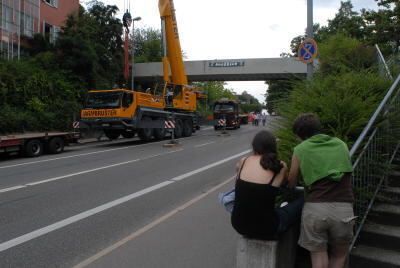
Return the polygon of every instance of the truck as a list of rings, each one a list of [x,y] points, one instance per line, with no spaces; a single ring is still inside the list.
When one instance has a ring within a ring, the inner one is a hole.
[[[80,127],[85,128],[90,128],[104,131],[106,137],[112,140],[122,136],[128,138],[134,137],[136,133],[141,140],[148,141],[154,138],[158,140],[163,139],[167,132],[165,126],[168,121],[174,123],[174,134],[176,138],[191,136],[193,132],[199,128],[199,119],[196,112],[198,99],[207,97],[199,89],[189,85],[184,66],[173,0],[159,0],[159,8],[161,19],[163,54],[162,62],[163,70],[163,83],[157,83],[145,92],[132,89],[93,90],[88,92],[85,104],[80,114]]]
[[[213,106],[214,128],[216,130],[226,128],[231,128],[236,129],[240,128],[239,106],[237,102],[233,100],[230,100],[226,98],[223,98],[214,102]]]
[[[65,145],[72,143],[76,143],[79,137],[79,133],[60,132],[45,132],[41,133],[36,133],[16,134],[0,136],[0,153],[19,153],[29,157],[36,157],[41,155],[44,153],[57,154],[63,152]]]

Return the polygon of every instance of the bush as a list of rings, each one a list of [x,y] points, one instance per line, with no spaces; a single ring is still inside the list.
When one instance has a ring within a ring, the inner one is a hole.
[[[321,44],[320,49],[320,58],[321,68],[314,76],[313,80],[309,81],[305,80],[294,83],[293,89],[290,93],[287,101],[280,106],[278,111],[285,119],[280,123],[283,127],[275,132],[279,139],[279,149],[281,158],[286,161],[290,159],[294,146],[300,142],[292,132],[292,122],[298,114],[311,112],[319,115],[323,128],[323,133],[341,138],[351,147],[354,142],[383,98],[390,86],[391,82],[374,72],[375,68],[368,63],[358,61],[362,56],[354,58],[354,62],[349,55],[355,55],[360,46],[358,41],[338,35],[328,40],[329,44]],[[342,50],[332,50],[332,44],[338,44],[338,40],[342,42],[341,47],[347,48]],[[364,54],[368,57],[369,49],[365,47]]]

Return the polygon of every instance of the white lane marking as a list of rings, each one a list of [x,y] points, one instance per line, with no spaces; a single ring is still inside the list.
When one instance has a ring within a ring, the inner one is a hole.
[[[139,236],[155,227],[165,221],[169,218],[182,211],[188,208],[199,201],[203,199],[220,188],[233,180],[236,177],[234,176],[217,185],[196,197],[177,208],[165,214],[159,218],[150,223],[136,231],[112,245],[102,250],[96,254],[80,263],[72,267],[75,268],[81,268],[85,267],[99,259],[107,255],[116,249],[124,245]]]
[[[121,204],[148,193],[164,187],[171,184],[184,179],[190,177],[194,174],[199,173],[205,170],[213,167],[228,161],[250,152],[250,150],[246,150],[246,151],[224,159],[213,164],[208,165],[204,167],[181,175],[166,181],[160,183],[137,192],[115,200],[81,213],[34,231],[7,241],[0,244],[0,252],[1,252],[31,240],[71,224],[78,221],[94,215],[108,209]]]
[[[71,177],[79,175],[97,171],[100,170],[114,167],[131,163],[143,160],[145,160],[159,156],[170,154],[176,152],[181,151],[184,149],[180,149],[178,150],[170,151],[165,153],[154,155],[149,156],[142,159],[136,159],[106,166],[105,166],[98,168],[83,171],[65,175],[52,178],[49,179],[32,182],[22,185],[15,186],[3,189],[0,189],[0,193],[8,192],[19,189],[27,187],[55,181],[62,179]]]
[[[197,145],[193,147],[197,148],[211,144],[215,143],[215,141],[211,142],[210,142],[198,145]]]
[[[34,231],[0,244],[0,252],[1,252],[13,247],[41,236],[53,231],[64,227],[73,223],[91,216],[108,209],[126,202],[143,195],[163,187],[172,183],[172,181],[166,181],[156,185],[146,188],[140,191],[113,201],[102,205],[68,218]]]
[[[179,181],[187,178],[193,175],[201,172],[206,170],[224,163],[241,156],[250,152],[251,152],[251,150],[247,150],[245,151],[227,158],[221,160],[212,164],[210,164],[201,168],[195,170],[184,174],[171,179],[171,181]]]
[[[215,128],[213,127],[208,127],[204,128],[199,129],[201,130],[207,130]]]
[[[0,166],[0,169],[10,168],[15,167],[36,164],[46,162],[71,158],[84,156],[102,153],[114,151],[127,149],[136,147],[140,147],[148,145],[166,142],[166,140],[161,140],[163,141],[152,142],[143,144],[128,146],[111,149],[104,150],[86,153],[79,154],[68,156],[60,157],[49,159],[34,161],[17,164],[5,166]],[[200,136],[204,136],[202,135],[197,135],[199,136],[186,137],[180,139],[187,139],[194,138]]]
[[[3,189],[0,190],[0,193],[11,191],[26,187],[25,185],[17,185],[19,186],[15,186]]]

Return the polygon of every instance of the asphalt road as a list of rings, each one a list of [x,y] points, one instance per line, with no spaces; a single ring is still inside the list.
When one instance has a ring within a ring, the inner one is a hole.
[[[197,132],[191,137],[180,140],[180,146],[168,148],[162,146],[166,141],[143,144],[135,139],[110,142],[102,142],[67,148],[63,154],[33,158],[20,158],[4,159],[0,161],[0,267],[109,267],[233,267],[236,234],[230,227],[229,216],[217,202],[216,194],[233,186],[231,181],[224,185],[234,174],[234,165],[242,157],[249,153],[251,139],[262,127],[247,125],[238,130],[229,131],[231,135],[222,137],[209,127]]]

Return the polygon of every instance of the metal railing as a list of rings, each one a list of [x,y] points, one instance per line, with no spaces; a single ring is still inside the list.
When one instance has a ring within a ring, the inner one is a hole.
[[[379,66],[381,70],[381,72],[385,74],[389,79],[393,79],[393,77],[389,69],[388,65],[385,60],[381,51],[378,45],[376,44],[375,46],[377,53],[378,60]]]
[[[356,222],[356,232],[350,247],[352,249],[362,228],[368,214],[376,198],[381,187],[387,180],[391,164],[399,148],[400,92],[400,74],[387,93],[375,112],[353,146],[350,151],[350,155],[353,161],[353,187],[355,194],[355,215],[359,216]]]

